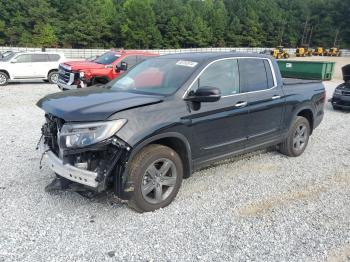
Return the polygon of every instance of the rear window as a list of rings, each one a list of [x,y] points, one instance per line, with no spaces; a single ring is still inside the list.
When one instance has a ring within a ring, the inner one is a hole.
[[[48,55],[46,54],[33,54],[32,57],[32,62],[47,62],[48,60]]]
[[[48,54],[49,60],[49,61],[54,62],[55,61],[59,61],[60,57],[60,55],[58,54]]]
[[[242,93],[249,92],[259,91],[267,89],[273,87],[273,81],[271,69],[269,63],[265,63],[266,59],[250,59],[239,59],[240,83]]]

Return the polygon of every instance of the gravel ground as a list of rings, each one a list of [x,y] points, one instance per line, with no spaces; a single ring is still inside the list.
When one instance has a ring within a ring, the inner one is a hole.
[[[50,195],[43,190],[55,175],[45,166],[39,171],[39,153],[34,150],[40,135],[40,128],[43,121],[43,112],[36,108],[35,102],[46,94],[59,91],[54,85],[39,83],[22,83],[0,88],[0,153],[0,164],[2,172],[0,178],[0,261],[189,261],[341,261],[350,260],[350,138],[350,113],[333,111],[328,102],[323,123],[316,129],[304,154],[298,158],[289,158],[273,151],[261,151],[224,162],[219,165],[195,173],[192,178],[185,180],[176,200],[167,208],[152,213],[138,214],[110,196],[89,200],[74,193],[64,192]],[[328,97],[339,82],[326,82]]]

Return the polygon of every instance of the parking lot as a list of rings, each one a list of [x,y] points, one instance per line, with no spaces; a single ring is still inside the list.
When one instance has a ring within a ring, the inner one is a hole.
[[[55,176],[46,165],[39,171],[40,154],[35,151],[43,121],[43,112],[34,105],[44,95],[59,91],[56,86],[39,82],[35,83],[13,83],[0,89],[0,164],[2,172],[0,178],[0,261],[102,261],[106,260],[127,261],[173,261],[177,260],[200,261],[256,260],[273,261],[344,261],[350,258],[350,113],[335,110],[327,103],[324,121],[315,131],[304,154],[297,158],[288,158],[273,150],[261,151],[225,161],[220,164],[196,173],[189,179],[185,180],[175,201],[167,208],[151,213],[138,214],[111,196],[104,196],[90,200],[70,192],[51,194],[45,193],[44,188]],[[333,90],[341,80],[326,82],[328,100]]]

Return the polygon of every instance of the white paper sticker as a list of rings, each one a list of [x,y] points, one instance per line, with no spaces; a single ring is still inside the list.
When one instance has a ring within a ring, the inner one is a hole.
[[[180,60],[175,64],[177,65],[189,67],[194,67],[199,63],[195,62],[182,60]]]
[[[286,68],[292,68],[292,63],[286,63]]]

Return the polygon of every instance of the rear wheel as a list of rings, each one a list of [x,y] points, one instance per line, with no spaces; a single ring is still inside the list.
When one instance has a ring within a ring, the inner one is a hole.
[[[0,72],[0,86],[4,86],[8,84],[9,76],[5,73],[4,72]]]
[[[53,84],[57,84],[58,80],[58,71],[51,71],[48,75],[48,79],[49,83]]]
[[[141,150],[135,157],[130,166],[129,175],[130,180],[134,182],[134,193],[132,197],[128,202],[128,205],[139,212],[144,212],[153,211],[157,209],[165,207],[171,203],[176,196],[181,185],[183,174],[183,167],[181,159],[173,149],[162,145],[157,145],[150,145]]]
[[[306,118],[299,116],[298,115],[288,133],[288,137],[279,145],[279,151],[283,154],[288,155],[286,156],[296,157],[301,155],[305,150],[307,146],[309,138],[310,132],[310,126],[309,122]]]

